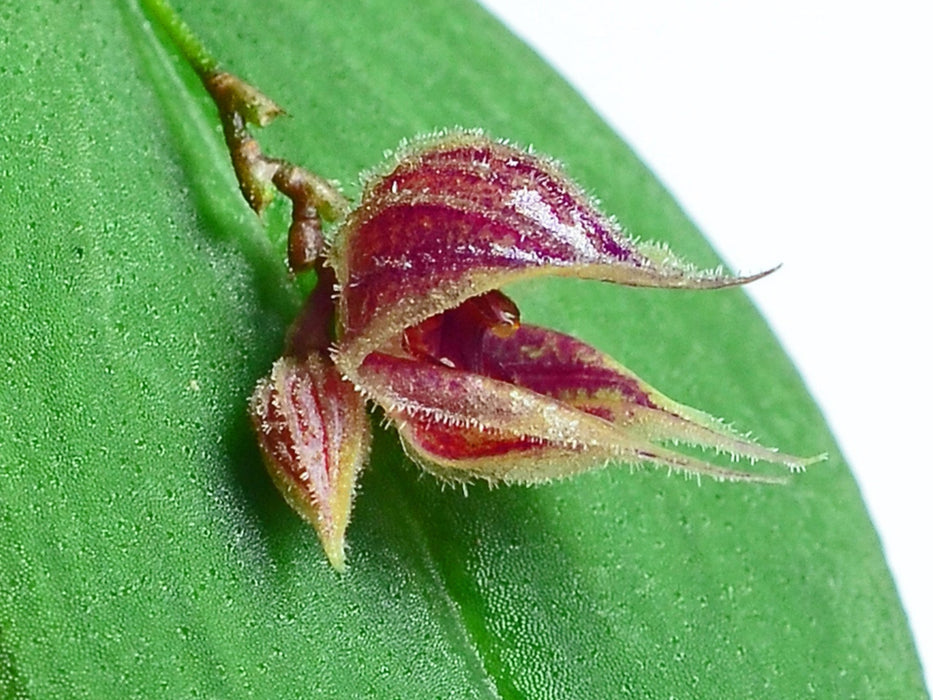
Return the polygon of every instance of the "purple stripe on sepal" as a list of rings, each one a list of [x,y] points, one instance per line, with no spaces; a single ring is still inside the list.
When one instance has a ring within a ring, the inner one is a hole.
[[[350,378],[366,355],[406,328],[455,306],[468,299],[524,277],[552,274],[604,280],[634,286],[710,288],[740,284],[753,278],[734,278],[718,272],[697,272],[661,247],[635,242],[562,173],[555,163],[472,132],[459,132],[415,143],[401,153],[390,172],[372,178],[365,189],[360,207],[342,224],[330,253],[340,291],[341,344],[335,361]]]

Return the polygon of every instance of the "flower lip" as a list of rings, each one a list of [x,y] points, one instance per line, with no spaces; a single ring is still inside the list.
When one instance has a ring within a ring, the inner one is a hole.
[[[519,310],[512,300],[497,289],[469,299],[458,306],[444,313],[430,317],[418,325],[407,327],[403,332],[402,346],[407,353],[413,357],[427,361],[474,371],[480,370],[482,366],[482,348],[485,334],[490,333],[496,337],[504,339],[514,334],[519,328]]]

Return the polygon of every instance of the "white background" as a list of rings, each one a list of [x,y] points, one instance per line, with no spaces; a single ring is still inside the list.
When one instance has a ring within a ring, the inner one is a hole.
[[[933,535],[933,429],[929,286],[933,224],[933,5],[899,0],[873,4],[832,0],[785,0],[768,4],[731,1],[701,3],[678,0],[544,2],[540,0],[483,0],[484,4],[568,78],[667,185],[732,267],[750,271],[783,262],[780,272],[747,288],[781,339],[825,413],[857,477],[893,571],[930,681],[933,664],[933,578],[929,542]]]

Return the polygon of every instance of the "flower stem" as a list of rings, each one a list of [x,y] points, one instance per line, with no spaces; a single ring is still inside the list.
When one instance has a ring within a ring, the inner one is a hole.
[[[204,81],[208,75],[218,71],[219,63],[169,3],[164,0],[139,0],[150,15],[168,35],[189,64]]]
[[[296,272],[312,269],[325,248],[321,220],[333,221],[341,217],[348,209],[348,202],[333,183],[318,175],[285,160],[266,155],[249,131],[248,126],[264,127],[284,111],[273,101],[247,82],[221,69],[219,63],[190,28],[166,0],[139,0],[154,22],[164,30],[174,45],[198,76],[217,107],[226,143],[242,195],[253,210],[259,215],[270,204],[277,190],[292,201],[292,223],[289,231],[288,258],[291,269]]]

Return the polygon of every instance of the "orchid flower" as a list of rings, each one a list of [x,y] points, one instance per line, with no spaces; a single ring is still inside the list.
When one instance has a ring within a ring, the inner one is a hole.
[[[248,129],[272,122],[284,110],[254,87],[224,70],[181,20],[161,6],[163,24],[217,106],[228,151],[244,198],[260,214],[279,191],[293,202],[287,255],[292,271],[315,270],[318,282],[288,333],[285,352],[253,392],[249,411],[267,469],[290,505],[315,527],[331,565],[345,567],[345,537],[356,484],[372,441],[366,404],[375,403],[397,430],[408,456],[428,472],[452,482],[539,483],[620,462],[655,466],[724,480],[773,482],[781,479],[728,469],[676,451],[665,445],[687,443],[748,459],[778,463],[797,471],[813,461],[759,446],[705,414],[672,401],[611,358],[565,334],[521,323],[519,309],[500,289],[506,284],[541,275],[569,276],[640,287],[712,289],[746,284],[772,271],[737,277],[687,266],[662,246],[637,242],[596,206],[556,163],[474,131],[450,131],[404,144],[386,167],[368,177],[358,206],[353,208],[331,181],[284,160],[266,156]],[[337,232],[327,241],[322,221],[334,222]]]
[[[268,469],[291,505],[314,525],[333,566],[344,567],[344,542],[355,486],[369,449],[368,401],[379,406],[413,461],[444,481],[465,482],[481,479],[491,483],[539,483],[616,463],[646,464],[728,480],[770,482],[778,479],[724,468],[665,446],[682,442],[801,470],[810,461],[757,445],[702,412],[675,403],[608,356],[563,333],[521,323],[518,307],[500,290],[506,284],[541,275],[571,276],[641,287],[710,289],[744,284],[769,273],[734,277],[718,271],[699,271],[677,259],[663,247],[637,242],[594,205],[554,162],[473,131],[453,131],[405,144],[387,167],[367,179],[359,206],[343,216],[323,256],[318,243],[302,244],[307,217],[296,216],[290,248],[318,271],[318,284],[292,328],[285,353],[253,393],[250,412]]]

